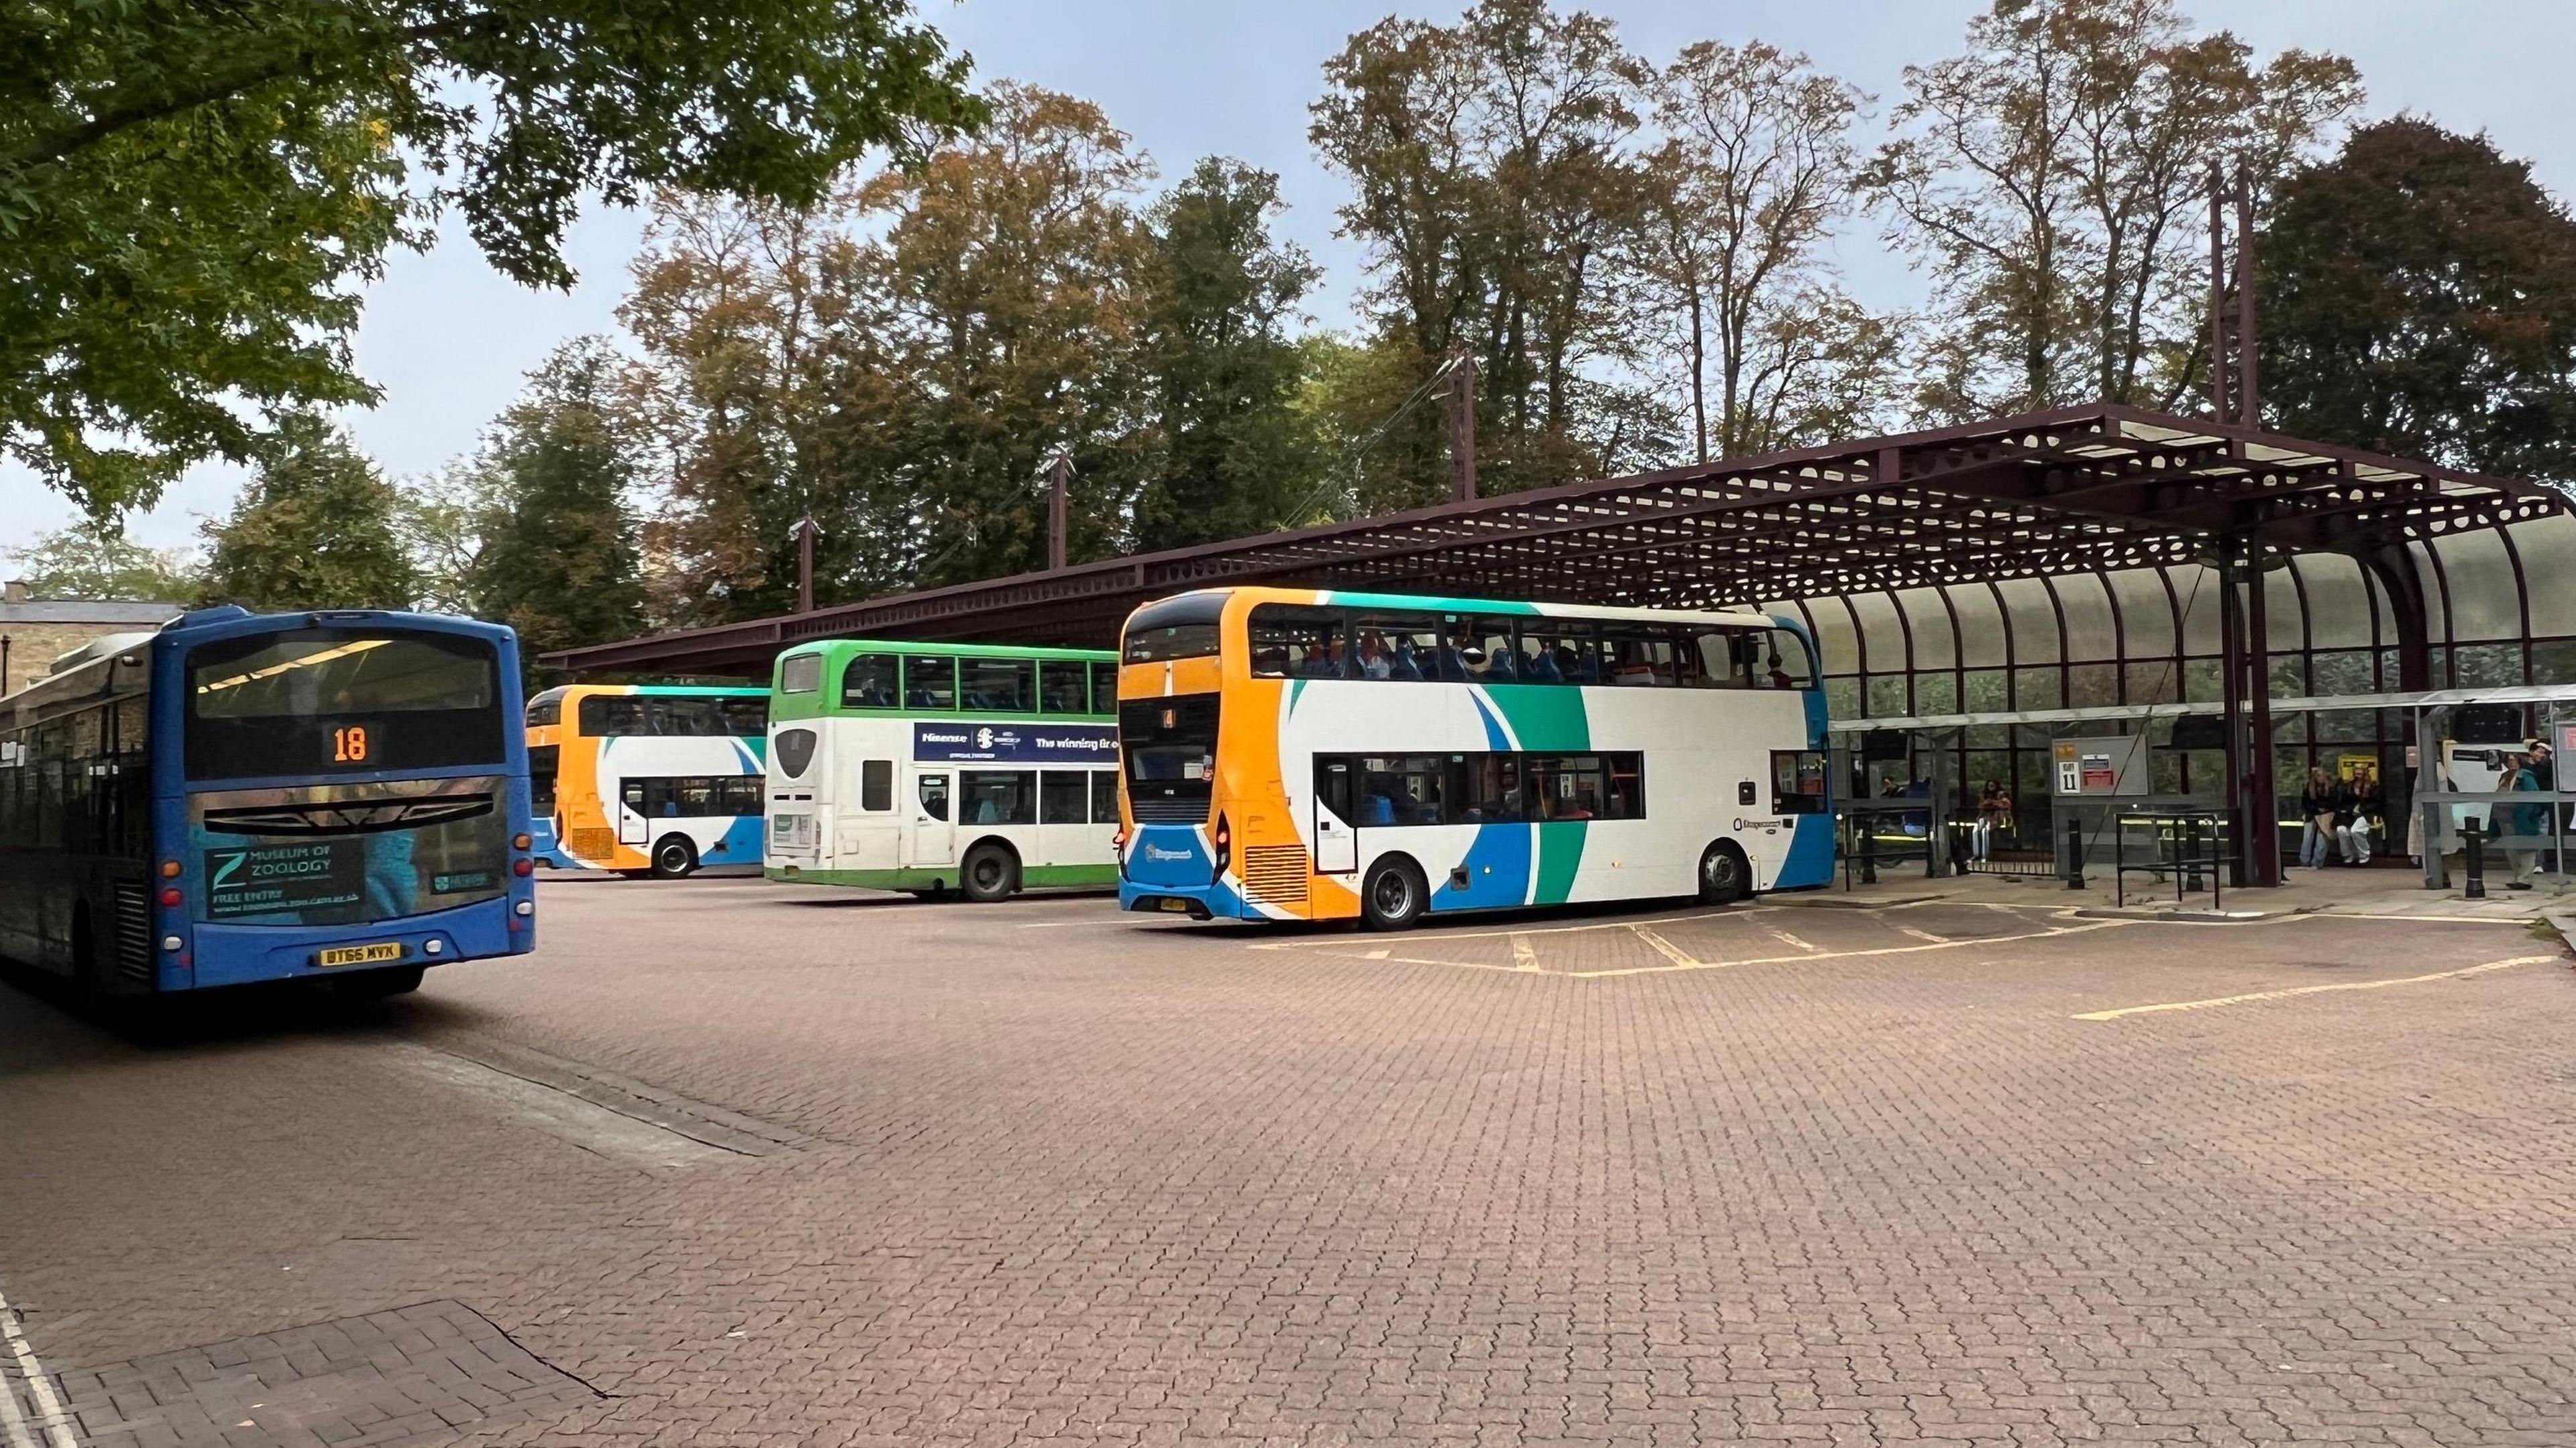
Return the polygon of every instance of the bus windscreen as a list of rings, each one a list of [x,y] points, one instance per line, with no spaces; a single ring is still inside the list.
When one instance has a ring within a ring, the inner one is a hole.
[[[507,757],[497,652],[489,643],[468,637],[419,632],[315,627],[207,643],[191,651],[185,662],[187,775],[194,780],[335,775],[502,763]]]

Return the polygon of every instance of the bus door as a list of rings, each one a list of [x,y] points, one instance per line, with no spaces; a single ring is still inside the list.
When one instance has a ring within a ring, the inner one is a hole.
[[[1312,842],[1316,874],[1348,874],[1358,870],[1358,843],[1352,806],[1355,793],[1354,760],[1348,756],[1318,756],[1315,760],[1314,816]]]
[[[641,780],[623,781],[616,805],[617,840],[619,844],[642,846],[648,844],[649,822],[645,813],[644,785]]]
[[[909,858],[905,863],[915,867],[947,865],[955,861],[952,789],[953,775],[947,770],[918,772],[915,776]]]

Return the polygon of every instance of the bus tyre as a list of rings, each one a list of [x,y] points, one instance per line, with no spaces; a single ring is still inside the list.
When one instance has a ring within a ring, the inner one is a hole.
[[[1417,924],[1425,911],[1427,893],[1422,874],[1408,858],[1391,856],[1377,862],[1366,875],[1361,891],[1363,920],[1368,929],[1380,931],[1406,930]]]
[[[651,857],[651,875],[659,879],[674,879],[686,877],[697,868],[699,861],[694,847],[686,837],[674,834],[663,838],[654,846]]]
[[[960,866],[960,888],[968,900],[980,903],[1000,900],[1016,892],[1019,884],[1018,860],[1005,846],[988,842],[976,846],[968,852]]]
[[[1705,904],[1730,905],[1748,897],[1750,893],[1750,871],[1748,862],[1738,846],[1730,841],[1720,841],[1711,845],[1703,855],[1698,872],[1699,897]]]
[[[418,965],[375,969],[334,981],[335,992],[343,999],[355,1001],[379,1000],[416,991],[424,981],[425,967]]]

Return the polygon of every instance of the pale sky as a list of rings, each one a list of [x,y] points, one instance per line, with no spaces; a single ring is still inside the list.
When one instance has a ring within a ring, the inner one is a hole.
[[[1390,12],[1450,20],[1466,1],[1302,0],[1289,4],[1205,0],[923,0],[922,15],[973,57],[978,78],[1016,77],[1100,103],[1170,179],[1204,154],[1226,154],[1280,173],[1289,210],[1281,226],[1328,270],[1311,309],[1319,325],[1343,324],[1363,256],[1331,235],[1344,193],[1306,146],[1307,106],[1320,89],[1320,66],[1354,32]],[[423,473],[472,448],[480,431],[518,392],[525,372],[566,337],[611,330],[641,229],[634,215],[593,210],[572,233],[568,252],[583,278],[571,293],[522,290],[491,272],[468,242],[452,238],[427,255],[398,254],[373,292],[355,345],[359,368],[386,392],[381,405],[346,417],[360,442],[395,476]],[[2289,46],[2336,50],[2356,60],[2369,91],[2368,116],[2420,112],[2454,129],[2488,131],[2506,154],[2532,160],[2540,181],[2562,197],[2576,196],[2576,92],[2564,74],[2576,50],[2576,5],[2563,0],[2241,0],[2233,6],[2185,1],[2196,21],[2233,28],[2265,55]],[[1762,40],[1797,51],[1880,97],[1879,113],[1898,93],[1901,67],[1952,53],[1976,4],[1969,0],[1594,0],[1585,7],[1616,18],[1630,47],[1660,62],[1693,39]],[[201,518],[229,507],[241,474],[212,464],[192,471],[153,512],[129,519],[131,535],[154,546],[194,544]],[[1836,258],[1853,290],[1875,306],[1910,304],[1921,288],[1868,224],[1843,237]],[[74,520],[74,510],[22,470],[0,464],[0,549]]]

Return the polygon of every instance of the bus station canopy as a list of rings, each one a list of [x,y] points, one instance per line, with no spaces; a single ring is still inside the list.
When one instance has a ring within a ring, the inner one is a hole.
[[[2253,557],[2326,550],[2364,556],[2567,511],[2567,501],[2547,487],[2115,404],[2094,405],[1457,502],[1298,530],[1127,557],[546,654],[548,668],[764,678],[777,651],[807,639],[862,636],[1111,647],[1122,618],[1139,603],[1186,589],[1247,583],[1691,609],[2206,561],[2224,539]]]

